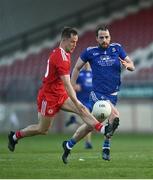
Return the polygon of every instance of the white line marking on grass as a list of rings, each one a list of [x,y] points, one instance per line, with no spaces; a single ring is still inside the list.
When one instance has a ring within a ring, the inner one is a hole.
[[[79,161],[85,161],[85,159],[81,158],[79,158]]]

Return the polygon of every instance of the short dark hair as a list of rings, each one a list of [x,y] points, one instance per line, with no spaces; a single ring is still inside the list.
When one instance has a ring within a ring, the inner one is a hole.
[[[109,30],[108,29],[107,25],[98,25],[96,28],[96,37],[98,37],[98,34],[99,30],[105,31]]]
[[[71,27],[64,27],[63,31],[62,29],[61,37],[62,39],[65,38],[70,38],[71,36],[71,34],[76,35],[78,35],[78,33],[76,29]]]

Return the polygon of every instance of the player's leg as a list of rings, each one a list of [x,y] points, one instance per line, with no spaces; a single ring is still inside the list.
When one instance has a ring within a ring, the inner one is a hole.
[[[102,97],[103,99],[102,100],[106,100],[109,101],[110,104],[112,108],[111,114],[109,118],[109,122],[108,124],[110,125],[107,127],[111,129],[111,131],[107,130],[110,132],[105,138],[102,149],[102,155],[103,159],[108,160],[110,160],[110,138],[113,134],[114,132],[117,128],[119,124],[119,113],[115,107],[115,106],[117,102],[117,95],[103,95],[99,93],[92,92],[90,96],[90,103],[92,108],[94,104],[97,100],[101,100],[101,98]]]
[[[119,124],[119,112],[115,106],[111,103],[111,105],[112,109],[111,114],[108,120],[109,123],[112,124],[113,124],[113,130],[110,134],[110,136],[113,136],[114,133],[117,128],[118,128]]]
[[[18,139],[25,137],[37,135],[46,135],[48,132],[48,130],[50,126],[52,121],[53,121],[53,117],[50,117],[41,115],[41,113],[38,113],[38,117],[39,123],[37,124],[31,125],[21,130],[20,129],[21,137],[18,137]]]
[[[76,131],[72,137],[72,139],[71,137],[68,141],[64,141],[62,145],[64,150],[64,152],[62,156],[62,159],[65,164],[69,163],[68,162],[67,157],[68,159],[68,154],[69,156],[70,152],[77,142],[78,142],[82,139],[90,132],[94,129],[92,128],[86,124],[85,123],[81,125]]]
[[[102,147],[102,157],[104,160],[108,160],[109,162],[110,158],[110,152],[111,138],[109,137],[105,137]],[[111,104],[112,108],[112,112],[110,116],[108,121],[110,122],[108,123],[112,123],[114,122],[113,132],[112,130],[111,135],[112,136],[114,132],[117,128],[119,124],[119,113],[117,109],[116,109],[114,105]]]
[[[64,103],[61,108],[62,109],[64,110],[73,112],[79,115],[86,124],[81,125],[77,130],[73,136],[70,140],[66,141],[63,142],[63,146],[64,152],[62,156],[63,161],[66,165],[67,161],[67,158],[70,152],[70,151],[77,142],[83,138],[90,132],[95,128],[96,130],[95,124],[96,123],[97,123],[96,125],[98,125],[97,129],[102,129],[102,128],[104,129],[104,133],[106,134],[108,133],[107,128],[109,126],[104,126],[99,122],[93,122],[90,118],[89,120],[87,114],[86,116],[82,114],[80,115],[77,109],[69,97]],[[110,131],[111,131],[110,127],[109,130]]]
[[[38,117],[39,123],[37,124],[30,125],[27,127],[23,129],[19,130],[15,132],[12,132],[12,130],[8,136],[9,141],[8,146],[8,147],[10,151],[14,151],[15,150],[15,146],[18,142],[19,139],[30,136],[39,135],[43,135],[47,134],[49,128],[53,120],[53,117],[44,116],[39,113],[38,112]]]
[[[83,113],[78,111],[78,110],[70,98],[67,98],[63,105],[62,104],[61,109],[66,111],[73,112],[79,115],[80,117],[83,121],[85,123],[92,128],[93,128],[102,133],[106,133],[105,130],[106,129],[104,125],[94,118],[88,110],[84,113],[83,111]]]
[[[64,150],[64,152],[62,156],[62,159],[65,164],[67,164],[68,160],[67,162],[68,155],[70,154],[70,152],[75,144],[86,136],[89,132],[93,130],[94,129],[90,126],[86,124],[82,124],[76,131],[72,137],[68,141],[64,141],[62,145]],[[69,97],[65,102],[61,108],[62,109],[64,110],[73,112],[79,115],[79,113],[77,109]],[[82,119],[85,117],[81,117]]]
[[[82,119],[77,115],[73,113],[74,114],[70,114],[69,120],[66,122],[65,126],[67,127],[73,124],[74,124],[78,125],[75,127],[77,128],[82,125]],[[92,148],[91,137],[91,133],[89,133],[84,137],[85,141],[85,149],[91,149]]]
[[[91,134],[93,133],[89,132],[85,137],[85,149],[92,149],[93,147],[92,148],[91,138]]]
[[[67,127],[73,124],[78,124],[78,123],[76,119],[76,115],[72,114],[74,115],[71,115],[69,119],[66,123],[65,126]]]
[[[102,147],[102,157],[104,160],[108,160],[109,162],[110,158],[110,140],[112,139],[105,137]]]

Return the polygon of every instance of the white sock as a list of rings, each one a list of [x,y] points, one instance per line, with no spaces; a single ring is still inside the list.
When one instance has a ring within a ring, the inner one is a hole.
[[[103,125],[100,131],[103,135],[105,132],[105,125]]]
[[[66,146],[70,151],[72,149],[69,145],[67,141]]]

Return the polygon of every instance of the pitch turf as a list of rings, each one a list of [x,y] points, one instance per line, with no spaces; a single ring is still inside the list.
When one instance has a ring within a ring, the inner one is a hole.
[[[147,135],[132,135],[118,134],[114,135],[111,145],[111,161],[107,162],[101,159],[101,146],[102,138],[100,134],[95,134],[92,136],[94,149],[85,151],[83,141],[76,145],[69,159],[69,164],[65,165],[61,160],[62,149],[61,145],[63,140],[67,139],[71,135],[65,135],[61,134],[59,135],[53,134],[45,136],[40,136],[27,138],[22,140],[17,144],[15,153],[9,152],[7,148],[7,135],[0,135],[0,179],[14,178],[18,179],[25,178],[36,178],[36,179],[40,178],[44,179],[46,178],[55,179],[86,179],[84,178],[101,179],[114,178],[118,179],[133,178],[143,179],[148,178],[153,178],[153,134]],[[81,157],[82,161],[78,161]]]

